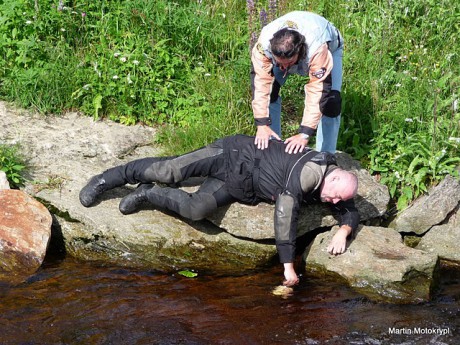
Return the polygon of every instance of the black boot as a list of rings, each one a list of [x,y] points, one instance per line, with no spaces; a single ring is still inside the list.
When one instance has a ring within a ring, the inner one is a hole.
[[[146,193],[149,190],[154,187],[154,184],[141,184],[135,191],[131,193],[126,196],[120,201],[119,208],[120,212],[125,215],[130,214],[136,211],[140,205],[147,201],[148,201]]]
[[[88,207],[94,204],[100,194],[107,190],[106,182],[104,179],[102,173],[93,177],[89,180],[87,184],[80,192],[79,197],[80,201],[83,206]]]

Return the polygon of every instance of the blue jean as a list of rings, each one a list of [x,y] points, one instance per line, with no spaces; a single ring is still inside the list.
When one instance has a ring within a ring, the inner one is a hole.
[[[322,116],[317,128],[316,139],[316,150],[319,151],[335,153],[336,149],[338,135],[341,119],[341,115],[333,118],[325,116]],[[332,52],[333,62],[333,68],[331,72],[332,82],[332,90],[341,91],[342,81],[342,69],[343,45]],[[269,104],[269,113],[272,123],[270,127],[275,132],[281,137],[281,111],[282,99],[280,95],[277,100]],[[289,75],[289,73],[283,78],[285,72],[275,65],[273,68],[273,72],[276,80],[281,86],[285,83]]]

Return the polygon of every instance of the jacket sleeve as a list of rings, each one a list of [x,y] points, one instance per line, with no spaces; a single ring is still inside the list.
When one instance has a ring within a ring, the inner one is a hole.
[[[331,89],[332,83],[331,72],[333,65],[332,56],[328,48],[327,43],[323,43],[310,60],[309,71],[309,81],[305,86],[305,106],[302,120],[299,132],[311,135],[315,133],[321,117],[320,102],[328,94]]]
[[[339,226],[347,225],[352,228],[352,236],[354,239],[356,230],[359,224],[360,216],[353,199],[345,201],[341,201],[336,204],[332,204],[332,208],[340,215],[340,221]]]
[[[251,59],[253,66],[255,75],[254,76],[254,91],[252,105],[253,113],[255,119],[265,118],[269,118],[269,112],[270,96],[273,84],[275,79],[271,72],[273,67],[272,60],[264,55],[262,46],[257,42],[252,50]]]
[[[295,261],[295,254],[297,230],[297,224],[300,205],[298,200],[292,194],[287,191],[285,191],[277,197],[275,208],[275,217],[274,221],[275,229],[275,235],[276,245],[279,257],[281,263],[290,263]]]

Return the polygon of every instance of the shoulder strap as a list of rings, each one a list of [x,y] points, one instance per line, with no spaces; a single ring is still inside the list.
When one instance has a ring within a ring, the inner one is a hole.
[[[313,159],[318,153],[317,151],[311,150],[310,150],[299,158],[294,164],[291,169],[287,178],[285,188],[287,188],[289,184],[292,174],[293,171],[297,165],[301,162],[304,164],[309,161]]]

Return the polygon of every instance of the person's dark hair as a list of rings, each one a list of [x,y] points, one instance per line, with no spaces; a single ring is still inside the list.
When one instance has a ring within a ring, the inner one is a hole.
[[[305,58],[307,50],[307,46],[305,42],[305,37],[297,31],[288,28],[284,28],[276,32],[273,37],[270,41],[270,48],[273,55],[280,58],[290,58],[295,55],[299,53],[299,59]]]

